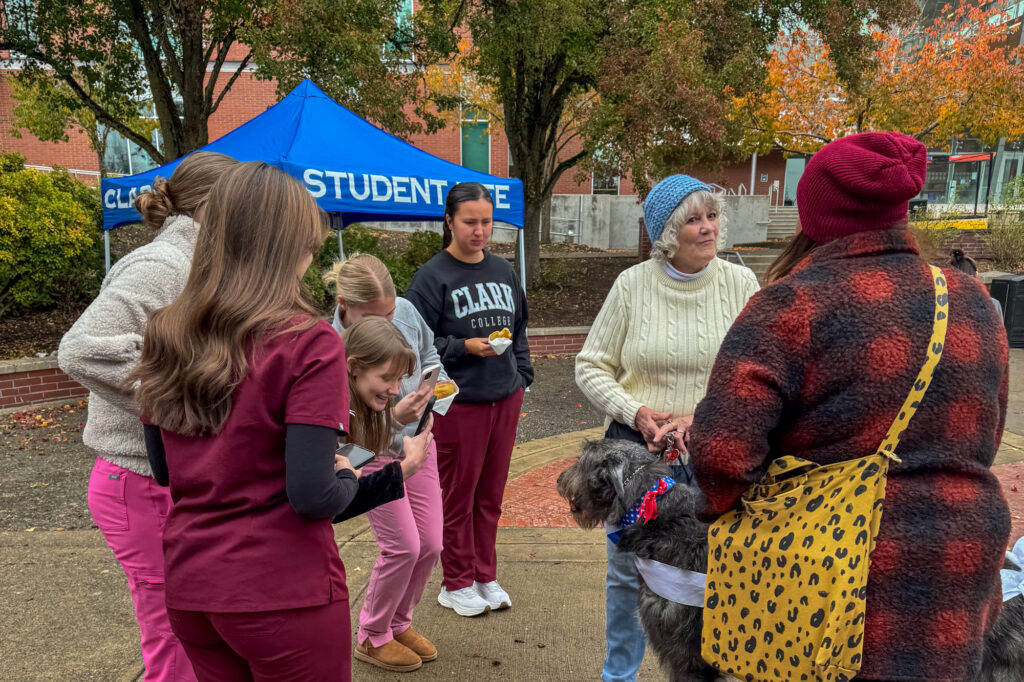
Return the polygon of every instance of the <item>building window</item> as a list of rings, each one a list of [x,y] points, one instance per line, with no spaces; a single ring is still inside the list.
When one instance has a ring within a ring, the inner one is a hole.
[[[147,171],[158,166],[149,155],[136,144],[116,131],[102,126],[99,131],[101,136],[106,136],[107,145],[104,157],[104,162],[108,173],[114,175],[133,175]],[[157,148],[161,148],[160,132],[154,131],[151,136]]]
[[[471,109],[464,109],[461,124],[461,165],[467,168],[484,173],[490,173],[490,146],[489,121],[485,113]]]
[[[592,193],[596,195],[619,195],[620,177],[617,171],[611,169],[594,172],[592,176]]]
[[[153,160],[141,147],[123,136],[119,132],[99,123],[98,130],[101,139],[105,139],[107,145],[104,156],[104,164],[108,173],[112,175],[133,175],[144,172],[161,165]],[[157,149],[162,151],[162,140],[159,129],[155,127],[149,137]],[[141,117],[155,121],[157,117],[152,104],[148,104],[143,107]],[[182,104],[181,100],[174,98],[180,112]]]

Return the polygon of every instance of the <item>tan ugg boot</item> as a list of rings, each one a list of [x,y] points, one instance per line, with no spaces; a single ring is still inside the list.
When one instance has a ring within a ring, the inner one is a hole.
[[[411,627],[399,635],[395,636],[395,640],[399,642],[417,654],[423,662],[428,662],[436,660],[438,655],[436,647],[426,638]]]
[[[368,639],[356,646],[354,653],[355,658],[389,671],[398,672],[411,672],[419,669],[422,665],[421,659],[415,652],[396,640],[392,640],[379,647],[372,646]]]

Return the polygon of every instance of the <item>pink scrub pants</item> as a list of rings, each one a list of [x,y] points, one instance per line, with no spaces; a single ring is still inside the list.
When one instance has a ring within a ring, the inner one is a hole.
[[[359,619],[358,639],[360,643],[369,639],[371,646],[380,647],[411,627],[414,608],[420,600],[425,586],[441,552],[442,534],[442,502],[438,476],[436,447],[432,444],[430,453],[422,468],[405,482],[406,497],[372,509],[367,515],[380,550],[380,554],[373,568]],[[393,460],[387,457],[377,457],[363,468],[364,475],[378,470]]]
[[[126,575],[141,635],[141,648],[145,671],[144,682],[194,682],[196,678],[191,664],[180,641],[171,630],[164,599],[164,564],[162,544],[163,528],[172,503],[169,490],[158,485],[153,478],[139,475],[98,457],[91,473],[88,491],[88,505],[93,518]]]

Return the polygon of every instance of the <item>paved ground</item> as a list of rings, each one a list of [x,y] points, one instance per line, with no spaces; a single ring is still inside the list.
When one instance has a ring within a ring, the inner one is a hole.
[[[556,680],[569,682],[597,679],[603,650],[604,541],[601,532],[576,529],[563,502],[554,491],[554,479],[570,463],[583,438],[600,437],[600,417],[584,403],[574,386],[570,360],[538,361],[538,382],[525,401],[519,444],[514,453],[499,532],[500,579],[513,597],[513,609],[474,619],[462,619],[435,604],[441,577],[436,569],[417,611],[416,626],[439,646],[440,658],[410,676],[385,673],[356,661],[352,670],[355,682],[382,680]],[[142,679],[137,634],[124,576],[84,511],[84,494],[91,458],[77,435],[82,410],[74,406],[20,417],[27,424],[0,431],[0,558],[5,578],[0,583],[0,621],[5,625],[0,636],[0,680],[72,680],[125,681]],[[1014,537],[1024,535],[1024,350],[1011,351],[1011,398],[1006,431],[995,469],[1014,512]],[[377,550],[365,520],[356,519],[336,527],[336,537],[347,568],[354,617],[357,612]],[[641,681],[666,679],[650,655],[641,672]]]

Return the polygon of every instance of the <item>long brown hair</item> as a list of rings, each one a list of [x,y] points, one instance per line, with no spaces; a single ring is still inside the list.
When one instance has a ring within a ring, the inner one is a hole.
[[[152,189],[137,196],[134,203],[136,209],[142,216],[145,224],[156,229],[162,227],[167,218],[173,215],[182,214],[192,217],[205,201],[212,186],[223,173],[240,162],[223,154],[208,152],[195,152],[184,159],[175,169],[169,180],[159,177],[153,182]]]
[[[796,265],[811,252],[816,249],[818,245],[801,231],[794,236],[775,260],[768,268],[764,277],[765,284],[769,284],[789,274]]]
[[[393,419],[390,407],[380,412],[376,412],[362,400],[355,389],[355,372],[364,372],[371,368],[388,365],[390,370],[388,378],[393,379],[413,373],[416,367],[417,357],[400,331],[387,319],[377,316],[364,318],[345,330],[342,336],[349,370],[350,405],[352,412],[349,429],[349,441],[377,453],[384,452],[390,443],[393,426]]]
[[[223,174],[210,191],[203,230],[199,232],[193,263],[185,288],[173,304],[150,314],[140,363],[128,379],[139,382],[136,393],[141,409],[155,425],[174,432],[190,434],[217,434],[231,412],[233,391],[248,373],[247,353],[266,336],[309,328],[318,320],[316,309],[304,296],[298,269],[305,256],[319,249],[326,236],[326,220],[309,193],[298,181],[262,162],[240,163]]]

